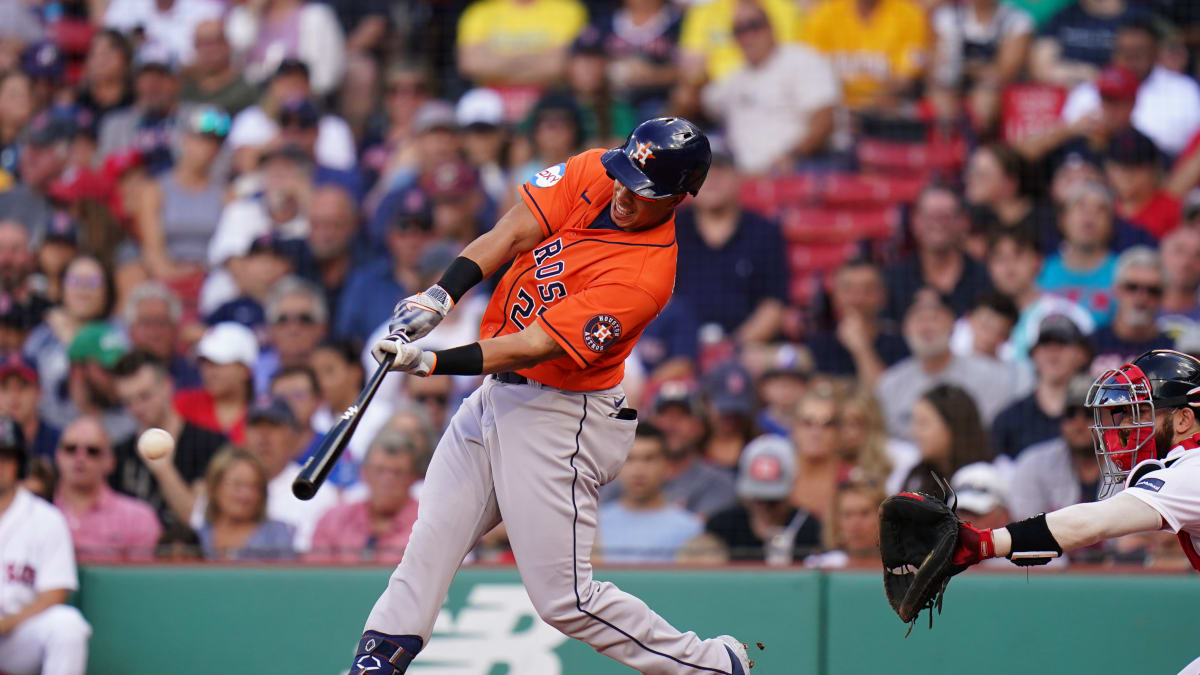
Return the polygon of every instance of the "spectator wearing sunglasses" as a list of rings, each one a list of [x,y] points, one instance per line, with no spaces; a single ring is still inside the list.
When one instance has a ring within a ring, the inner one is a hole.
[[[1091,384],[1091,376],[1078,374],[1068,385],[1064,413],[1059,421],[1055,437],[1028,447],[1017,458],[1011,475],[1009,503],[1010,517],[1020,519],[1053,511],[1076,503],[1095,501],[1101,472],[1096,459],[1090,427],[1092,415],[1083,405]]]
[[[268,295],[265,307],[267,323],[267,341],[255,367],[255,391],[261,393],[268,391],[271,378],[282,368],[306,364],[313,351],[327,335],[328,321],[328,311],[323,294],[314,284],[296,277],[285,277],[275,284]]]
[[[821,522],[825,522],[831,511],[836,485],[849,471],[849,466],[839,458],[840,440],[839,419],[841,403],[827,384],[815,388],[803,397],[797,405],[797,417],[792,428],[791,440],[795,447],[797,471],[789,499],[792,505],[810,513]]]
[[[1096,330],[1091,337],[1096,352],[1090,368],[1097,373],[1120,365],[1147,351],[1173,348],[1174,342],[1158,328],[1157,319],[1162,307],[1164,280],[1161,258],[1153,248],[1139,246],[1126,250],[1117,260],[1114,286],[1115,310],[1112,322]]]
[[[451,402],[454,378],[449,376],[436,376],[432,377],[405,377],[403,381],[404,392],[411,401],[424,409],[434,428],[440,430],[444,429],[449,415],[448,405]]]
[[[224,204],[224,184],[213,177],[213,167],[229,129],[230,121],[227,114],[217,108],[205,107],[196,109],[183,120],[184,131],[174,167],[148,185],[134,210],[135,223],[141,242],[141,260],[137,262],[153,278],[167,280],[203,275],[209,241],[220,219]]]
[[[161,527],[152,507],[140,500],[118,494],[108,486],[107,478],[114,468],[114,456],[108,436],[98,418],[85,416],[76,419],[64,429],[55,457],[60,476],[54,502],[66,518],[79,561],[88,562],[152,558],[155,545],[161,532]]]

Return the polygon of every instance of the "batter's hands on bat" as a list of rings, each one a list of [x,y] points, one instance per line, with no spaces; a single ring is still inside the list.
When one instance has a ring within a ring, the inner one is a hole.
[[[393,311],[393,317],[389,324],[389,333],[403,333],[409,341],[415,341],[425,336],[437,326],[453,306],[454,302],[441,286],[434,285],[425,291],[412,295],[399,301]]]
[[[405,333],[396,331],[376,342],[372,349],[372,356],[381,364],[388,353],[396,355],[390,370],[395,371],[405,371],[423,377],[429,375],[435,364],[436,358],[433,352],[427,351],[409,343],[409,339]]]

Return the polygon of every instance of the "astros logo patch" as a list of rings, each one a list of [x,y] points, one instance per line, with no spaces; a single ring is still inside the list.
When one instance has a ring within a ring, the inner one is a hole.
[[[649,142],[638,142],[636,150],[631,155],[632,158],[636,160],[644,167],[646,161],[654,157],[651,151]]]
[[[562,179],[565,172],[565,163],[561,163],[537,172],[534,177],[533,182],[536,187],[545,188],[552,186]]]
[[[588,348],[595,352],[603,352],[620,338],[622,330],[621,324],[614,316],[602,314],[593,317],[586,323],[583,332],[583,339]]]

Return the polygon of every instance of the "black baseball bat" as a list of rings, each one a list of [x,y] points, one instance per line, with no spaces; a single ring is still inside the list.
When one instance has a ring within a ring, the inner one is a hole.
[[[388,353],[367,382],[354,404],[347,409],[329,431],[318,448],[304,465],[292,485],[293,494],[302,501],[311,499],[325,481],[347,446],[362,416],[385,376],[389,371],[396,357],[396,353]]]

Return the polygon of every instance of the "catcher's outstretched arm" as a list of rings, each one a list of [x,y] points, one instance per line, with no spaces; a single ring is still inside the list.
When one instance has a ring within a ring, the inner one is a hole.
[[[1104,540],[1144,531],[1155,531],[1162,527],[1163,520],[1158,511],[1139,499],[1123,493],[1103,501],[1072,505],[1044,515],[1046,526],[1061,550],[1068,551],[1094,544]],[[1012,552],[1012,536],[1006,526],[992,531],[996,557],[1007,556]]]

